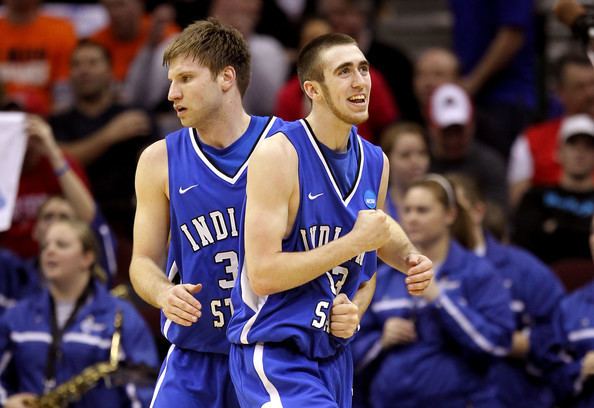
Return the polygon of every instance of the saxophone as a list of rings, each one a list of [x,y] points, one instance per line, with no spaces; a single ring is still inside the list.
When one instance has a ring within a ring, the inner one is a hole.
[[[108,377],[117,371],[119,366],[119,362],[118,358],[120,353],[121,343],[122,312],[117,309],[114,320],[114,333],[111,340],[110,355],[109,361],[101,362],[86,368],[79,374],[71,378],[37,399],[36,403],[36,407],[43,408],[61,408],[66,407],[68,403],[78,400],[84,393],[95,387],[100,380]]]

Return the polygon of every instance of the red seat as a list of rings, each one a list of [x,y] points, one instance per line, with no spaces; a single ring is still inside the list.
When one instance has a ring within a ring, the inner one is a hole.
[[[578,288],[583,286],[594,279],[594,263],[591,259],[579,258],[573,258],[569,259],[561,260],[550,265],[551,268],[559,278],[565,287],[567,292],[571,292]]]

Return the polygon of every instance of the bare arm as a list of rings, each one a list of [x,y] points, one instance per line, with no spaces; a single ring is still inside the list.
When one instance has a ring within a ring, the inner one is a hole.
[[[93,133],[73,142],[63,143],[60,146],[84,165],[91,163],[100,156],[115,143],[135,137],[149,135],[151,131],[150,119],[142,110],[130,110],[119,114],[100,129]]]
[[[506,66],[524,44],[525,37],[521,29],[510,27],[501,27],[480,62],[474,69],[465,79],[465,86],[468,92],[473,95],[496,73]]]
[[[305,252],[282,252],[282,240],[293,225],[299,198],[298,161],[296,151],[283,134],[277,134],[263,142],[254,153],[248,168],[247,195],[245,223],[245,240],[247,272],[251,288],[257,294],[262,296],[295,288],[314,279],[336,266],[364,252],[375,249],[383,244],[387,238],[386,215],[380,211],[362,211],[353,230],[344,236],[327,244]]]
[[[41,118],[37,116],[31,115],[27,117],[26,132],[31,139],[31,143],[47,157],[57,175],[58,181],[65,197],[72,206],[75,212],[80,219],[91,224],[96,212],[96,205],[91,194],[83,182],[79,177],[69,166],[62,152],[56,142],[51,127]]]
[[[138,164],[136,175],[136,183],[137,206],[134,224],[133,241],[134,239],[132,258],[130,266],[130,279],[135,290],[142,299],[163,311],[168,318],[176,323],[188,326],[195,322],[200,315],[200,304],[192,295],[200,290],[201,285],[173,285],[159,266],[163,264],[169,229],[168,166],[165,140],[161,140],[148,147],[141,155]]]
[[[416,249],[398,223],[390,217],[388,218],[390,237],[386,244],[377,249],[377,254],[382,260],[394,268],[399,270],[407,275],[406,282],[408,291],[414,295],[420,295],[429,284],[433,276],[432,263],[427,257],[423,255]],[[384,208],[387,191],[389,172],[389,161],[384,153],[384,165],[378,199],[378,208]]]

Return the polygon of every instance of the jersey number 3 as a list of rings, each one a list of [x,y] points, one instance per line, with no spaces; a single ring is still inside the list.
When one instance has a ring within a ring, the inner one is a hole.
[[[215,263],[220,264],[225,264],[225,274],[226,279],[219,279],[218,282],[220,288],[226,290],[232,289],[234,285],[238,270],[238,256],[235,251],[219,252],[214,256]],[[213,324],[215,328],[221,328],[225,326],[225,314],[222,309],[227,308],[232,316],[233,312],[231,297],[220,299],[213,299],[210,306],[213,317]]]

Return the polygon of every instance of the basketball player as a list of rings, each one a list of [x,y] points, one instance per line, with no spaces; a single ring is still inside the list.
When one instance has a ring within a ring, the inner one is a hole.
[[[184,127],[147,148],[139,159],[136,178],[137,208],[134,229],[134,245],[130,271],[131,280],[137,293],[145,300],[162,311],[162,333],[172,343],[158,378],[151,405],[155,407],[235,407],[237,403],[229,376],[228,361],[229,343],[224,334],[232,312],[230,298],[238,263],[238,220],[245,196],[246,168],[248,159],[256,144],[275,127],[275,118],[249,116],[243,109],[241,99],[248,85],[250,73],[250,57],[246,43],[239,32],[210,19],[189,25],[165,51],[164,62],[169,68],[168,75],[171,82],[168,97]],[[162,268],[164,251],[170,236],[165,274]]]
[[[312,111],[306,119],[288,123],[258,147],[250,163],[244,225],[241,241],[240,277],[232,293],[234,313],[227,333],[231,341],[230,368],[241,407],[351,407],[353,365],[348,345],[375,290],[376,251],[383,260],[407,274],[406,282],[410,293],[418,295],[427,287],[432,276],[432,262],[417,252],[396,222],[377,209],[383,206],[386,194],[389,168],[388,160],[380,149],[359,137],[354,126],[367,119],[371,81],[368,62],[352,38],[343,34],[328,34],[315,39],[301,50],[297,64],[300,81],[305,92],[312,101]]]

